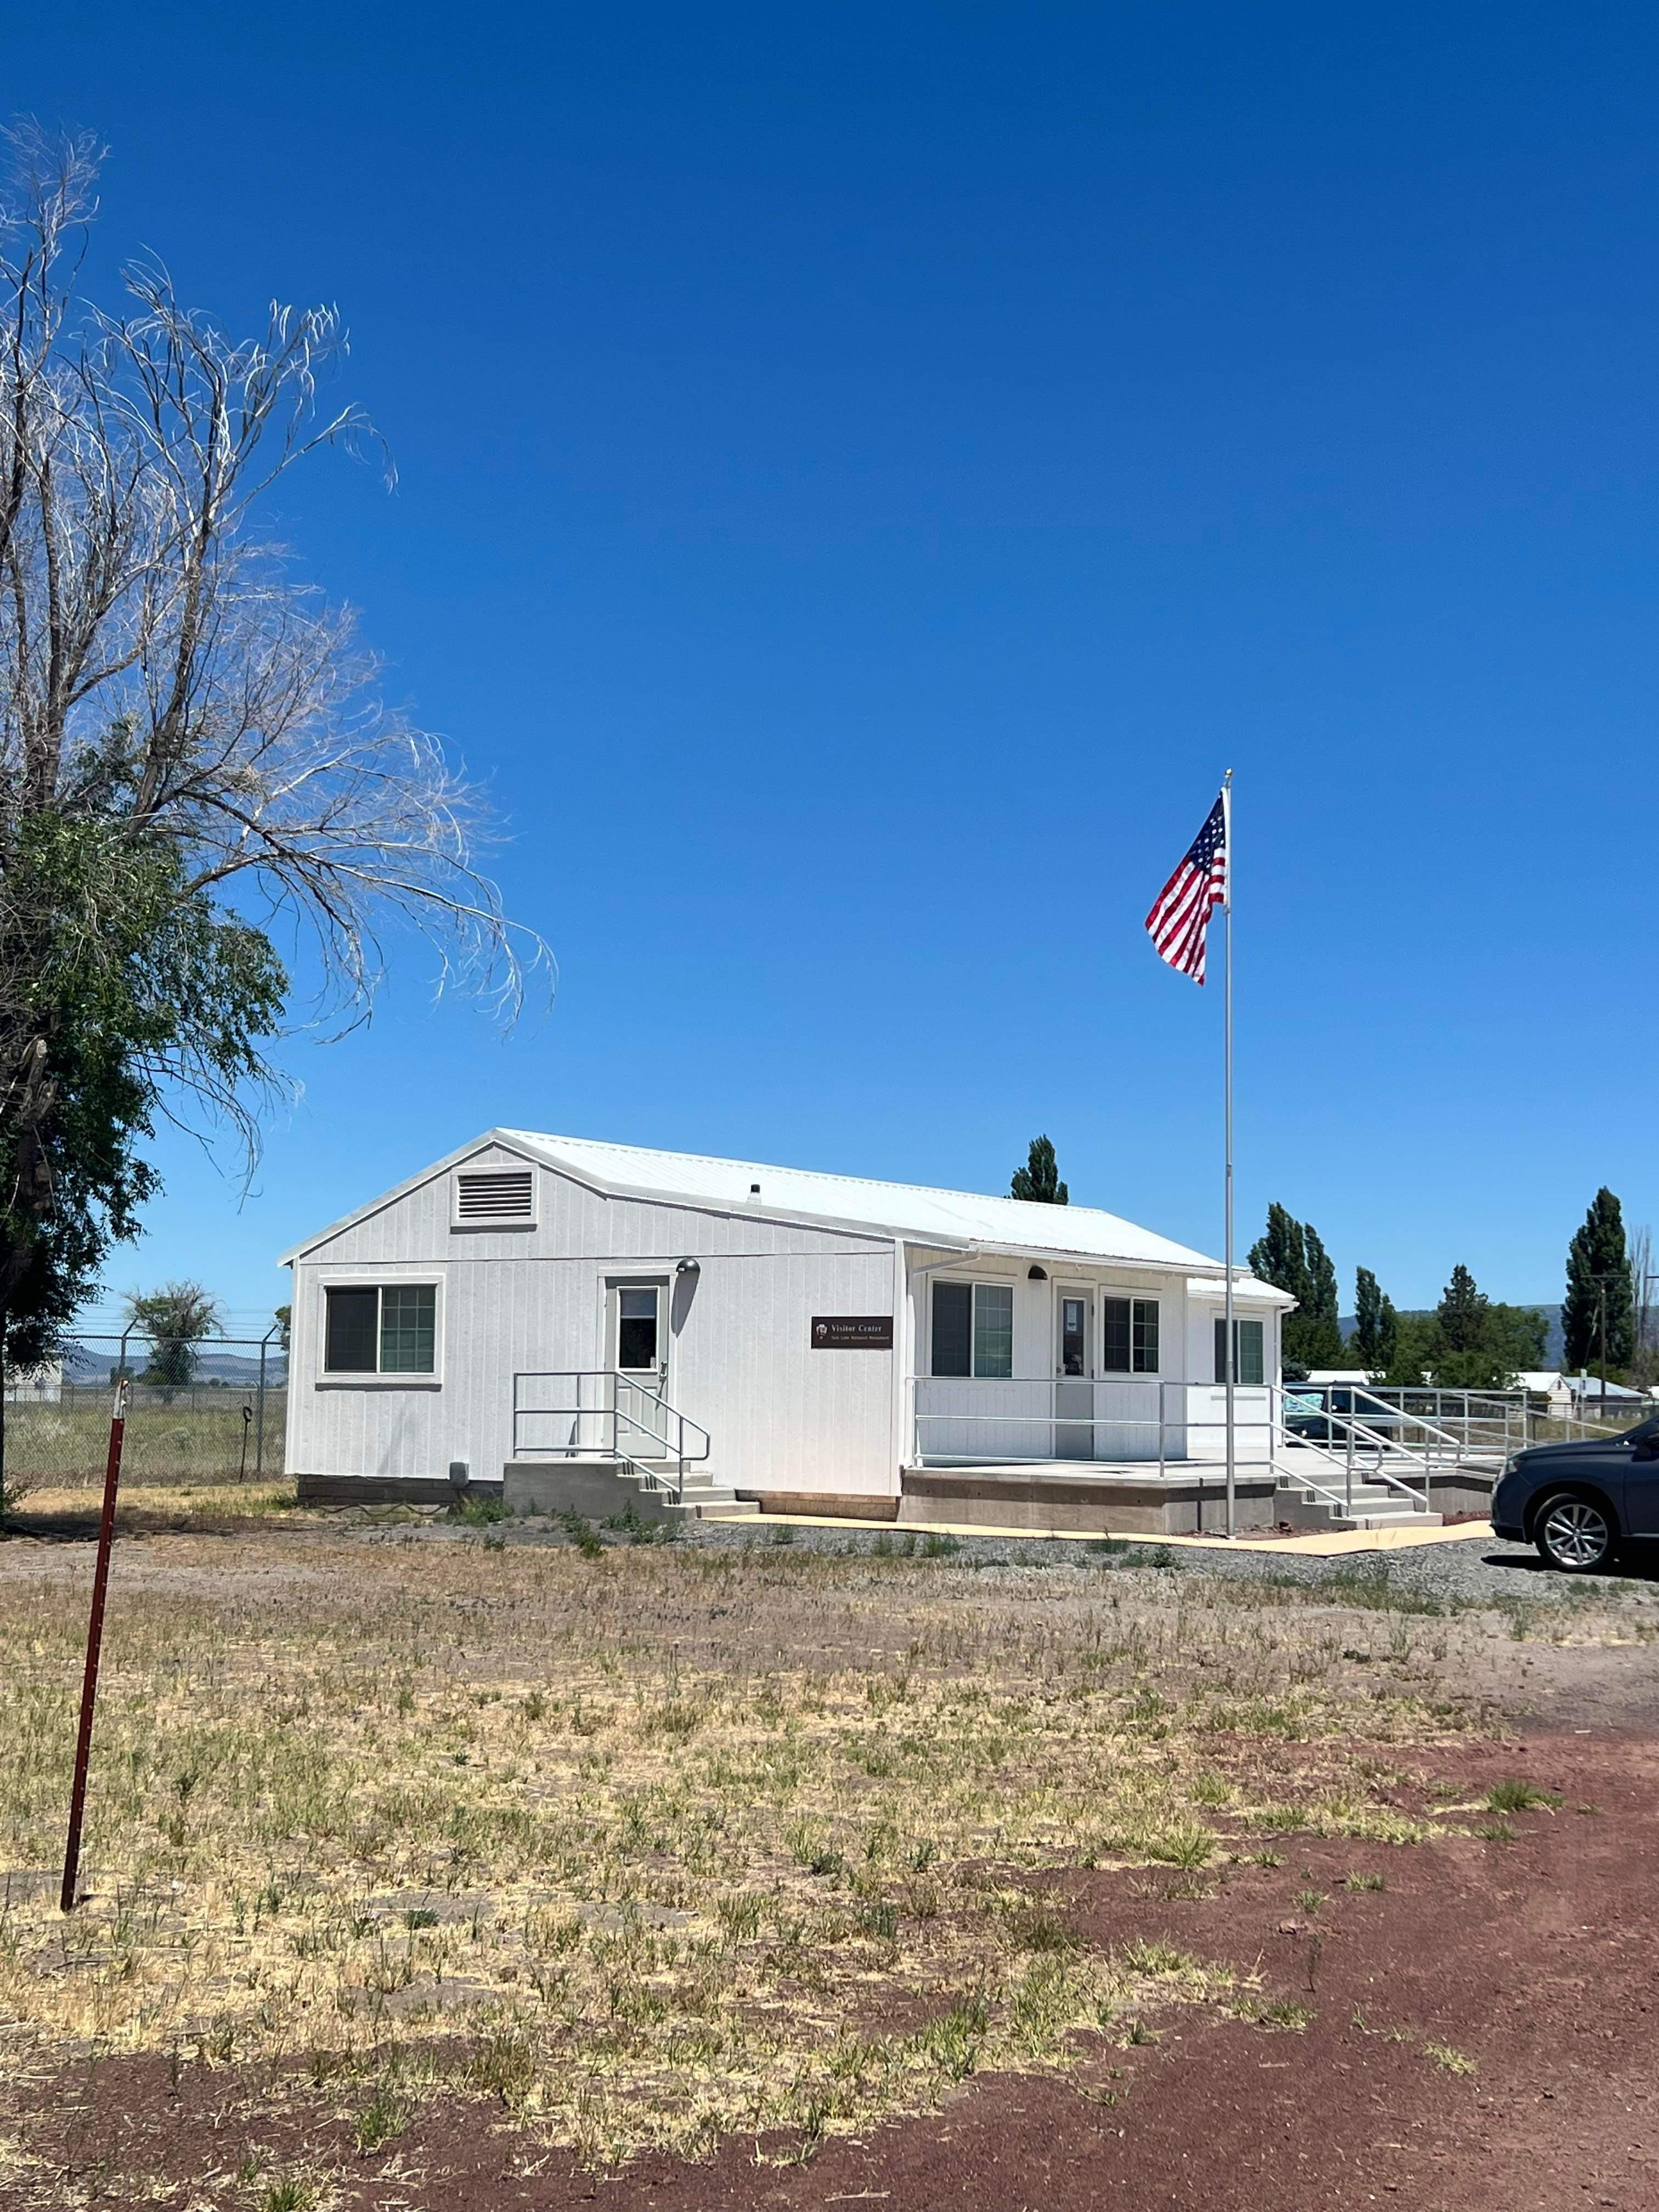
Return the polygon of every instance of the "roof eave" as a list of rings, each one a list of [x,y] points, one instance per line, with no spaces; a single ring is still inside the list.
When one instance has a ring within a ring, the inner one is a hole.
[[[520,1140],[498,1127],[490,1129],[424,1168],[278,1255],[276,1265],[290,1266],[318,1247],[365,1220],[487,1146],[495,1146],[518,1156],[545,1165],[544,1157],[530,1153]]]

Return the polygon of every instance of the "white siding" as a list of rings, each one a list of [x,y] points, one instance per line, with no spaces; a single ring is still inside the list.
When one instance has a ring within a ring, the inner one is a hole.
[[[1060,1451],[1053,1425],[1058,1346],[1058,1300],[1081,1291],[1090,1301],[1089,1362],[1093,1379],[1091,1452],[1098,1459],[1117,1461],[1159,1459],[1161,1415],[1164,1451],[1178,1458],[1185,1449],[1186,1393],[1180,1388],[1191,1373],[1187,1277],[1139,1272],[1133,1279],[1112,1267],[1045,1259],[1045,1279],[1032,1281],[1028,1261],[1012,1263],[1000,1255],[941,1262],[937,1255],[911,1249],[907,1306],[921,1453],[929,1458],[1047,1459]],[[931,1377],[933,1285],[952,1281],[1014,1283],[1013,1377],[1009,1380]],[[1102,1298],[1156,1298],[1159,1308],[1159,1369],[1157,1376],[1104,1376],[1100,1370]],[[1074,1417],[1080,1407],[1074,1386],[1066,1409]]]
[[[449,1169],[307,1249],[295,1263],[288,1460],[292,1473],[441,1477],[458,1458],[478,1477],[497,1477],[513,1450],[512,1399],[514,1372],[605,1366],[605,1277],[641,1266],[672,1276],[679,1258],[696,1258],[701,1269],[687,1297],[684,1278],[672,1303],[675,1328],[671,1395],[679,1408],[711,1433],[710,1472],[741,1487],[891,1495],[898,1487],[894,1352],[811,1350],[811,1316],[894,1312],[895,1247],[877,1237],[751,1218],[740,1211],[603,1195],[538,1165],[538,1219],[534,1229],[454,1230]],[[330,1279],[441,1281],[439,1379],[322,1380],[323,1290]],[[466,1159],[469,1169],[514,1159],[504,1147],[487,1147]]]

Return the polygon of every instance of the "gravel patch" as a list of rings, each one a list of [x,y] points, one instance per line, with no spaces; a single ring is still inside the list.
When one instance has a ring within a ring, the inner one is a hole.
[[[892,1556],[938,1560],[981,1570],[1036,1569],[1075,1577],[1097,1577],[1103,1573],[1199,1577],[1208,1576],[1328,1589],[1334,1602],[1353,1602],[1356,1593],[1372,1604],[1389,1593],[1406,1601],[1444,1607],[1621,1601],[1643,1607],[1659,1607],[1659,1545],[1622,1559],[1617,1576],[1571,1577],[1546,1567],[1534,1548],[1476,1537],[1388,1552],[1358,1553],[1322,1559],[1302,1554],[1167,1546],[1109,1539],[1079,1541],[1014,1536],[943,1536],[923,1530],[872,1528],[871,1534],[769,1522],[699,1522],[688,1528],[681,1540],[726,1547],[816,1550],[842,1556]]]
[[[1659,1607],[1659,1545],[1628,1547],[1614,1575],[1568,1576],[1545,1566],[1534,1548],[1480,1537],[1381,1552],[1360,1552],[1322,1559],[1286,1551],[1229,1551],[1103,1538],[1077,1540],[1012,1534],[963,1535],[873,1522],[864,1528],[805,1526],[766,1516],[753,1520],[679,1523],[672,1540],[686,1547],[900,1559],[994,1573],[1039,1571],[1077,1583],[1110,1574],[1161,1579],[1218,1577],[1328,1591],[1333,1602],[1430,1612],[1468,1608],[1625,1603],[1643,1611]],[[572,1534],[560,1522],[538,1516],[480,1527],[423,1516],[413,1524],[356,1528],[372,1540],[482,1543],[492,1549],[569,1544]],[[640,1540],[643,1533],[600,1526],[594,1532],[607,1547]]]

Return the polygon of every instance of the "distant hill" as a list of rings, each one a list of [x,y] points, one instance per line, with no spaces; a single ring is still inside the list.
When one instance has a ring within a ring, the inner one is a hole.
[[[198,1384],[220,1383],[231,1389],[257,1385],[259,1374],[258,1357],[203,1348],[195,1362],[194,1380]],[[119,1347],[104,1343],[76,1346],[65,1362],[65,1379],[75,1385],[99,1384],[108,1381],[117,1364]],[[285,1378],[285,1357],[275,1344],[267,1357],[266,1387],[280,1384]],[[129,1347],[130,1370],[142,1376],[148,1358],[147,1347],[137,1343]]]
[[[1565,1358],[1565,1344],[1561,1317],[1562,1309],[1559,1303],[1505,1301],[1543,1315],[1547,1322],[1544,1367],[1559,1370]],[[1358,1324],[1352,1316],[1340,1319],[1340,1326],[1345,1336],[1351,1335]],[[1401,1310],[1408,1318],[1425,1318],[1431,1315],[1434,1309],[1423,1310]]]

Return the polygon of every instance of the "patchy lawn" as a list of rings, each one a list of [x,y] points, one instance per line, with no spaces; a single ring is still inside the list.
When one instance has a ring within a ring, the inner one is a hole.
[[[65,1922],[55,1903],[90,1556],[81,1542],[1,1544],[0,2033],[14,2089],[0,2112],[0,2203],[164,2202],[296,2212],[307,2204],[477,2203],[483,2172],[562,2190],[571,2172],[697,2172],[714,2189],[736,2154],[778,2174],[970,2111],[1020,2083],[1116,2130],[1151,2059],[1203,2035],[1274,2085],[1332,2023],[1328,1986],[1434,1869],[1498,1863],[1534,1833],[1591,1824],[1504,1735],[1516,1682],[1590,1660],[1654,1671],[1645,1623],[1609,1591],[1510,1611],[1397,1609],[1386,1583],[1337,1580],[1322,1591],[1143,1569],[1107,1553],[1056,1573],[757,1544],[506,1547],[494,1531],[346,1528],[284,1508],[281,1492],[147,1492],[117,1557],[79,1912]],[[1481,2061],[1452,2034],[1401,2024],[1382,1987],[1364,2024],[1431,2100],[1482,2094]],[[461,2157],[471,2197],[410,2166],[422,2145],[435,2175]],[[33,1498],[37,1537],[65,1524]]]

